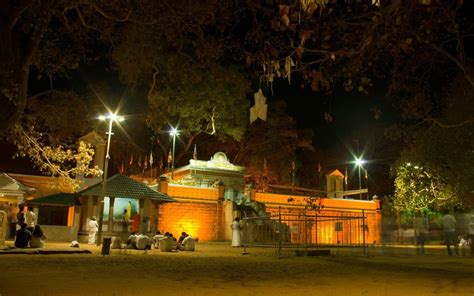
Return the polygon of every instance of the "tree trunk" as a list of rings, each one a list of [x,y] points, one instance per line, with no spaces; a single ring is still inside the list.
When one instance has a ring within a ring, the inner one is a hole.
[[[18,122],[26,105],[28,88],[29,68],[32,62],[33,58],[48,27],[51,16],[58,4],[58,0],[52,0],[48,1],[20,1],[14,4],[10,4],[16,1],[2,1],[0,7],[0,107],[0,134]],[[27,32],[18,24],[21,20],[22,16],[28,9],[33,9],[36,13],[33,27]]]
[[[0,107],[0,133],[17,123],[25,107],[26,103],[29,69],[30,60],[24,60],[24,55],[25,51],[21,48],[21,41],[13,36],[13,34],[8,25],[1,21],[0,26],[0,40],[4,43],[0,47]]]

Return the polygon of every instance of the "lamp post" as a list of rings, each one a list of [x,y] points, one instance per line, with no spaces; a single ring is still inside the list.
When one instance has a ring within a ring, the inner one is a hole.
[[[360,157],[355,159],[355,163],[358,169],[359,188],[360,191],[361,189],[361,168],[362,166],[365,162],[366,161],[361,158],[363,157]],[[362,193],[360,193],[360,199],[362,199]]]
[[[176,136],[180,135],[179,134],[179,131],[175,128],[173,126],[169,133],[173,138],[172,156],[171,176],[171,180],[175,179],[174,178],[174,173],[175,155],[175,148]]]
[[[112,134],[113,121],[120,122],[124,120],[124,117],[118,115],[113,113],[109,113],[109,115],[105,116],[99,116],[98,120],[104,121],[109,120],[109,128],[107,134],[106,156],[104,162],[104,171],[102,185],[101,193],[99,201],[100,201],[99,212],[99,225],[98,232],[97,245],[100,246],[101,242],[103,222],[104,200],[107,189],[107,184],[108,164],[110,157],[109,153],[110,147],[110,143]]]

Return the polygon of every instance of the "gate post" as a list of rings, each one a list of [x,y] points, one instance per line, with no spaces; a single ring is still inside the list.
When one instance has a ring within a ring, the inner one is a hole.
[[[363,250],[365,256],[366,254],[366,230],[365,211],[366,210],[362,209],[362,214],[363,226],[362,224],[363,228]]]
[[[281,220],[282,222],[281,215],[281,207],[280,205],[278,209],[279,217],[278,234],[278,258],[281,258],[282,238],[281,240]]]
[[[305,255],[307,255],[307,231],[308,233],[307,224],[307,215],[306,208],[305,206],[303,214],[304,224],[304,245]]]

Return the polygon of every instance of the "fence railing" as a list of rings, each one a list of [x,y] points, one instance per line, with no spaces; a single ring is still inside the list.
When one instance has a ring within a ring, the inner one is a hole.
[[[277,212],[265,217],[244,217],[241,222],[242,228],[242,244],[246,253],[246,248],[255,247],[266,247],[275,249],[280,258],[282,249],[289,248],[307,251],[310,249],[321,248],[346,247],[359,247],[364,248],[364,254],[367,246],[368,236],[368,231],[367,216],[365,210],[352,210],[326,209],[322,211],[302,209],[282,212],[280,206]]]

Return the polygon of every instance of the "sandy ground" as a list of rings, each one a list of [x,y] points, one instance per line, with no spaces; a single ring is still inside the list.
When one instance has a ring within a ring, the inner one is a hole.
[[[326,257],[298,257],[290,256],[280,259],[274,257],[272,251],[263,249],[250,249],[250,255],[241,255],[242,249],[229,247],[228,243],[198,243],[196,252],[183,252],[165,253],[154,250],[146,252],[135,250],[125,253],[114,250],[110,256],[101,256],[97,247],[88,247],[94,254],[48,255],[0,255],[0,295],[181,295],[273,295],[416,295],[474,295],[474,257],[450,257],[443,255],[434,255],[416,256],[408,254],[378,255],[363,256],[355,253],[342,252]],[[61,245],[47,244],[49,248],[67,246]]]

